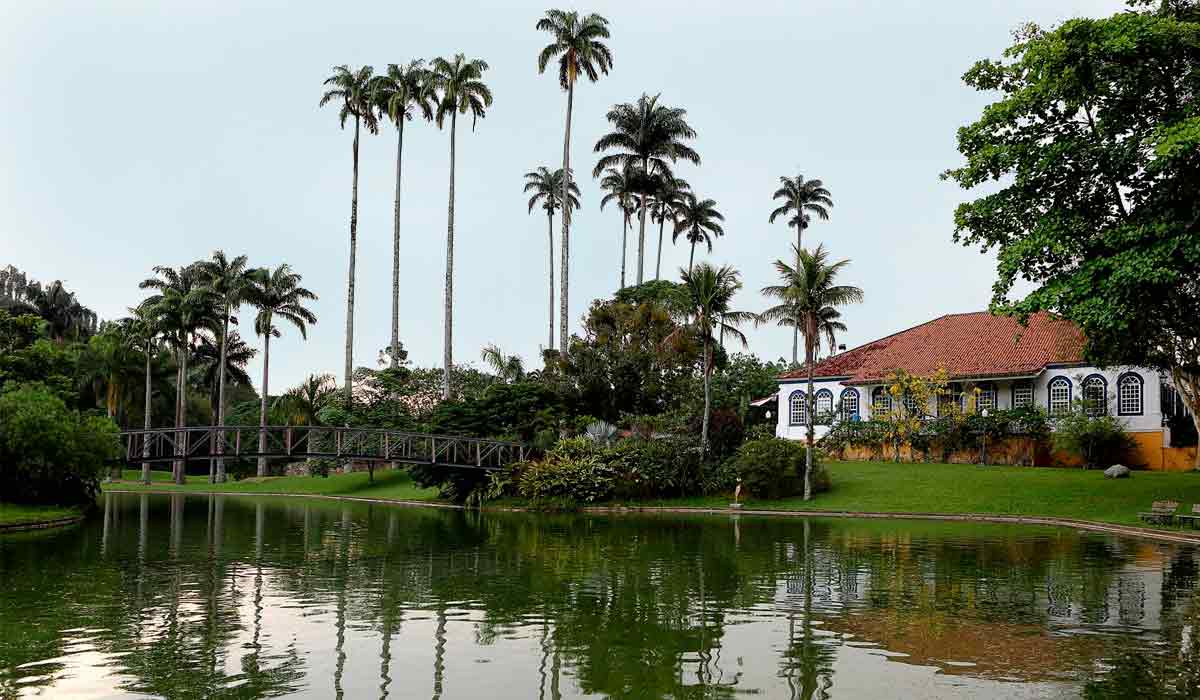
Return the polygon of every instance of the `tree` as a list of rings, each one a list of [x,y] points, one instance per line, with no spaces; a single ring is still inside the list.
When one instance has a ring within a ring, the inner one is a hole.
[[[714,267],[707,263],[702,263],[693,269],[681,270],[682,281],[690,300],[691,325],[700,337],[702,345],[702,367],[704,390],[704,409],[701,434],[701,453],[707,455],[709,426],[711,415],[711,379],[713,363],[714,332],[731,335],[747,346],[746,338],[738,328],[743,322],[754,319],[752,313],[731,311],[732,298],[742,286],[739,273],[730,266]]]
[[[482,349],[481,356],[482,361],[494,370],[501,381],[505,383],[515,383],[523,380],[525,376],[524,363],[519,355],[505,355],[496,344],[490,344]]]
[[[371,83],[372,98],[380,116],[385,116],[395,124],[397,131],[396,170],[394,208],[391,330],[391,338],[388,352],[392,369],[399,366],[399,300],[401,177],[404,125],[418,113],[427,121],[431,121],[433,117],[432,101],[434,97],[429,87],[428,73],[423,60],[413,60],[405,66],[389,63],[386,74],[374,77]]]
[[[450,116],[450,170],[444,302],[443,399],[449,399],[451,394],[450,379],[453,360],[452,346],[453,334],[453,266],[454,244],[456,115],[471,113],[473,131],[477,120],[485,117],[486,109],[491,106],[493,99],[491,91],[482,80],[483,73],[488,69],[488,64],[481,59],[468,60],[461,52],[450,59],[436,58],[431,62],[430,85],[439,92],[435,117],[439,129],[443,128],[446,115]]]
[[[626,287],[626,266],[627,234],[631,215],[635,209],[634,201],[638,191],[636,182],[638,175],[635,165],[627,164],[621,169],[609,168],[604,171],[600,186],[608,192],[599,203],[601,211],[609,201],[615,201],[622,213],[623,227],[619,290]]]
[[[993,287],[992,311],[1025,318],[1039,310],[1051,310],[1078,324],[1086,337],[1085,357],[1097,364],[1150,366],[1168,373],[1200,426],[1200,197],[1200,103],[1194,97],[1200,78],[1200,3],[1190,0],[1153,3],[1142,0],[1131,10],[1106,18],[1069,20],[1051,31],[1027,24],[999,60],[980,60],[964,76],[965,83],[977,90],[998,95],[975,122],[958,130],[958,145],[966,163],[943,174],[967,190],[993,180],[1000,185],[956,209],[954,241],[997,253],[999,277]],[[1023,297],[1013,291],[1021,279],[1036,287]]]
[[[230,260],[222,250],[216,250],[210,260],[200,262],[199,266],[222,309],[219,342],[219,356],[213,364],[217,371],[216,425],[225,426],[226,396],[226,368],[230,366],[227,356],[229,345],[229,322],[236,322],[236,314],[243,301],[243,297],[251,281],[252,271],[247,268],[247,258],[243,254]],[[215,483],[223,483],[226,477],[224,460],[219,456],[224,454],[224,440],[218,440],[216,447],[217,454]]]
[[[370,133],[378,134],[378,121],[373,100],[372,80],[373,70],[370,66],[363,66],[355,71],[345,64],[333,68],[333,74],[323,82],[329,88],[323,95],[319,103],[322,107],[334,101],[339,105],[339,125],[344,129],[349,118],[354,119],[354,138],[352,144],[352,165],[353,169],[350,226],[350,247],[348,277],[344,375],[345,401],[352,402],[353,354],[357,227],[357,214],[360,129],[364,124]]]
[[[724,231],[719,222],[724,221],[724,217],[716,208],[716,202],[711,199],[698,199],[694,193],[687,192],[677,211],[677,219],[673,236],[673,244],[681,234],[690,242],[689,269],[693,266],[695,245],[703,240],[710,253],[712,249],[712,239],[723,235]]]
[[[574,91],[577,78],[582,72],[592,82],[597,82],[601,73],[607,75],[612,63],[612,54],[602,40],[610,37],[605,17],[593,13],[580,17],[577,12],[551,9],[535,24],[537,30],[550,33],[554,40],[542,50],[538,57],[538,73],[543,74],[550,61],[558,56],[560,86],[567,94],[566,126],[564,140],[562,171],[570,174],[570,141]],[[560,258],[560,347],[563,354],[567,353],[568,327],[569,258],[569,216],[562,218],[562,252]],[[569,181],[561,182],[561,201],[570,200]]]
[[[288,390],[278,403],[287,416],[288,425],[321,425],[320,415],[323,409],[332,404],[337,394],[336,378],[330,374],[314,374],[308,376],[301,384]]]
[[[144,402],[143,429],[148,432],[152,426],[152,361],[163,334],[163,330],[153,305],[145,302],[130,310],[133,314],[128,325],[128,333],[137,339],[142,350],[144,358]],[[150,484],[150,462],[145,460],[142,464],[141,482],[146,485]],[[149,457],[149,442],[143,439],[143,459]]]
[[[673,226],[673,231],[678,222],[678,214],[684,203],[686,196],[691,188],[689,183],[681,178],[671,178],[659,177],[654,179],[654,186],[652,193],[654,203],[651,210],[651,217],[658,220],[660,227],[655,270],[655,280],[659,280],[661,271],[661,259],[665,221],[671,219]]]
[[[671,165],[680,159],[699,165],[701,157],[683,140],[695,138],[696,133],[686,120],[686,110],[658,104],[658,95],[651,97],[643,93],[636,103],[625,103],[614,105],[605,116],[614,130],[598,139],[594,152],[616,151],[600,157],[594,169],[593,176],[597,176],[609,167],[624,168],[628,165],[640,166],[639,171],[647,176],[674,177]],[[643,268],[646,218],[650,183],[643,179],[639,189],[640,210],[637,284],[644,282]]]
[[[295,327],[306,340],[307,325],[315,324],[317,320],[314,314],[305,306],[305,302],[317,300],[317,295],[300,285],[302,276],[293,272],[287,264],[281,264],[273,271],[262,269],[256,274],[254,282],[247,295],[247,300],[257,311],[255,322],[255,332],[263,337],[263,374],[261,391],[259,453],[266,451],[266,432],[269,389],[269,344],[272,337],[280,337],[281,333],[275,322],[277,318],[286,321]],[[258,460],[257,476],[266,476],[266,457],[260,456]],[[346,400],[348,406],[352,401]]]
[[[830,192],[819,179],[806,180],[802,174],[797,174],[795,178],[779,177],[781,187],[773,194],[773,199],[784,202],[773,210],[769,217],[769,223],[774,223],[778,217],[791,215],[787,222],[788,226],[796,229],[796,250],[802,249],[802,234],[809,226],[812,214],[824,221],[830,219],[829,210],[834,206]],[[797,364],[800,327],[796,324],[793,331],[793,364]]]
[[[551,172],[543,165],[536,170],[525,174],[524,192],[533,192],[528,203],[528,212],[532,212],[533,208],[540,202],[548,217],[549,285],[549,334],[547,348],[554,349],[554,319],[555,313],[553,216],[555,210],[561,207],[562,197],[564,191],[563,170]],[[572,177],[570,182],[565,184],[569,205],[563,216],[569,218],[571,210],[579,208],[579,189]]]
[[[833,334],[829,331],[830,311],[847,304],[861,302],[864,296],[862,290],[854,286],[837,284],[837,277],[850,263],[849,259],[829,263],[829,254],[822,244],[813,251],[795,247],[797,264],[793,266],[778,259],[775,266],[781,278],[781,284],[764,288],[762,294],[785,300],[785,309],[795,311],[798,328],[804,339],[807,376],[806,414],[809,418],[807,429],[807,448],[804,499],[811,500],[812,486],[811,481],[812,459],[811,455],[815,441],[813,417],[815,413],[814,380],[814,363],[824,334],[831,350],[835,347]]]
[[[216,333],[218,328],[216,309],[217,300],[200,268],[195,264],[177,269],[159,265],[152,269],[157,277],[147,279],[139,284],[140,288],[158,290],[156,294],[143,301],[176,352],[177,362],[175,429],[183,429],[186,415],[188,363],[196,333],[202,329]],[[184,460],[180,459],[173,463],[173,478],[177,484],[184,484]],[[183,444],[180,440],[175,453],[182,454]]]

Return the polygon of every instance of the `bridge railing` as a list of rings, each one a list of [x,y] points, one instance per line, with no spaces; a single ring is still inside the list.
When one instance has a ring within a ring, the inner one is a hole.
[[[428,464],[495,470],[526,458],[527,447],[522,443],[470,437],[416,433],[383,429],[317,426],[202,426],[194,427],[129,430],[121,433],[126,463],[186,461],[215,458],[328,458]]]

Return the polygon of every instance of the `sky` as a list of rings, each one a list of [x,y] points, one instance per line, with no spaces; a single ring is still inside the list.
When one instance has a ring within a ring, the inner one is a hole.
[[[538,75],[535,58],[550,38],[533,27],[547,5],[522,1],[407,3],[176,2],[0,1],[0,266],[12,264],[41,281],[61,279],[104,319],[122,316],[145,295],[136,285],[157,265],[181,266],[220,249],[263,267],[289,263],[320,299],[311,306],[319,319],[304,341],[291,327],[271,347],[271,390],[274,394],[316,372],[342,374],[351,182],[351,130],[340,130],[335,107],[318,108],[323,82],[336,64],[377,66],[460,52],[486,61],[495,104],[474,130],[461,120],[457,148],[454,358],[479,365],[480,348],[492,342],[535,367],[548,333],[547,227],[544,212],[527,213],[522,175],[540,165],[560,168],[566,100],[553,71]],[[599,211],[601,189],[590,175],[609,106],[649,93],[686,111],[703,162],[676,170],[701,196],[714,198],[727,221],[711,255],[698,249],[697,259],[735,266],[745,282],[735,307],[760,312],[768,303],[757,291],[776,280],[772,261],[788,255],[795,232],[768,219],[781,175],[823,179],[835,202],[831,220],[810,226],[804,244],[824,243],[835,258],[852,260],[843,279],[864,289],[865,302],[844,310],[848,348],[941,315],[987,308],[995,275],[993,256],[953,243],[953,209],[971,195],[937,176],[960,162],[954,134],[995,97],[966,88],[960,77],[977,59],[1000,56],[1016,27],[1029,20],[1047,26],[1074,16],[1111,14],[1124,8],[1118,0],[867,0],[610,2],[565,7],[608,17],[615,64],[609,76],[577,86],[571,152],[583,199],[571,231],[570,330],[577,333],[590,302],[614,293],[619,277],[621,218],[614,207]],[[414,365],[440,365],[450,133],[417,121],[406,127],[402,208],[400,335]],[[388,125],[362,141],[360,170],[355,363],[373,367],[390,338],[392,231],[396,131]],[[749,328],[750,351],[767,360],[791,355],[791,335],[783,328]],[[688,262],[687,245],[671,246],[668,232],[662,271],[673,279]],[[648,278],[658,232],[647,224]],[[252,314],[244,313],[243,337],[253,338]],[[629,269],[633,275],[636,245],[630,236]]]

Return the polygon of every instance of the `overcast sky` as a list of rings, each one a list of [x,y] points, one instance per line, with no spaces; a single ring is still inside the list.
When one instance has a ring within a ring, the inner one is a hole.
[[[42,281],[60,278],[104,318],[118,317],[143,297],[136,284],[156,265],[182,265],[217,250],[247,254],[254,265],[290,264],[320,298],[307,343],[289,328],[271,350],[273,393],[316,371],[340,374],[342,368],[351,172],[350,131],[339,130],[335,109],[316,107],[332,65],[376,65],[460,52],[487,60],[495,105],[474,131],[459,130],[456,233],[455,359],[478,364],[480,347],[492,341],[533,361],[547,336],[547,240],[544,214],[527,215],[521,176],[538,165],[560,165],[565,98],[553,74],[537,75],[535,58],[549,37],[533,29],[545,2],[324,3],[0,2],[0,265],[13,264]],[[1124,7],[1118,0],[700,1],[599,2],[577,7],[609,18],[615,64],[609,76],[577,88],[572,156],[581,180],[583,208],[572,225],[571,316],[573,333],[591,300],[612,294],[618,282],[621,220],[615,208],[599,211],[600,188],[590,174],[607,107],[648,92],[687,109],[703,164],[678,168],[702,196],[714,198],[727,220],[710,260],[734,265],[744,276],[739,308],[762,310],[761,287],[774,282],[772,261],[788,253],[793,231],[766,222],[780,175],[822,178],[836,200],[831,221],[813,223],[805,241],[824,242],[836,256],[854,260],[844,279],[865,289],[866,302],[845,312],[850,347],[945,313],[985,309],[994,277],[993,259],[952,243],[952,210],[966,195],[937,175],[958,162],[954,131],[977,116],[988,98],[965,88],[959,77],[977,58],[998,56],[1022,21],[1051,24],[1073,16],[1109,14]],[[419,365],[440,364],[449,138],[430,124],[413,123],[405,132],[400,330],[411,359]],[[361,157],[356,364],[373,364],[389,338],[395,130],[388,127],[363,141]],[[790,354],[790,333],[766,327],[750,331],[751,351],[768,360]],[[664,271],[676,276],[689,251],[684,245],[664,250]]]

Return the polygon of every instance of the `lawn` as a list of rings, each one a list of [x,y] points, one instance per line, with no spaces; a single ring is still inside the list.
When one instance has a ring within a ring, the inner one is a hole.
[[[121,481],[105,485],[104,489],[203,492],[282,494],[295,494],[341,496],[398,500],[436,500],[436,489],[423,489],[414,484],[406,471],[377,470],[373,484],[369,483],[366,471],[332,476],[327,478],[303,476],[251,478],[219,484],[209,484],[206,476],[190,476],[182,487],[171,482],[169,471],[151,471],[151,485],[147,487],[140,483],[140,471],[123,471]]]
[[[72,507],[30,506],[0,503],[0,527],[30,524],[54,520],[67,517],[79,515],[81,510]]]

